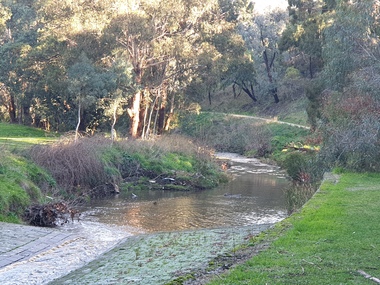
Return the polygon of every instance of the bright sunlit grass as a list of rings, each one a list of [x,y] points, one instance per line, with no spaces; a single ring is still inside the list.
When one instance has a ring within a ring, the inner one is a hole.
[[[380,174],[362,174],[344,173],[337,184],[324,183],[320,191],[307,204],[300,213],[295,214],[285,221],[291,225],[285,234],[277,233],[279,237],[267,251],[261,253],[244,264],[239,266],[228,275],[217,279],[210,284],[350,284],[374,284],[358,272],[361,270],[374,277],[380,278],[379,256],[380,244],[380,227],[378,222],[380,218]]]
[[[6,148],[11,150],[14,149],[21,149],[38,144],[45,143],[49,143],[55,140],[54,136],[40,129],[28,127],[26,126],[14,124],[0,123],[0,146],[6,147]]]

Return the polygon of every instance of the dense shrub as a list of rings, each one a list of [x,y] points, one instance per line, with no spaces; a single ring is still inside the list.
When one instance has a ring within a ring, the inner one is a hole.
[[[300,152],[296,151],[298,152],[294,152],[287,154],[281,165],[286,169],[289,176],[293,181],[303,183],[314,183],[318,181],[322,178],[325,169],[321,163],[319,162],[318,158],[315,153]]]
[[[322,97],[323,85],[323,83],[319,80],[313,80],[315,81],[310,81],[306,88],[305,92],[306,96],[308,99],[308,105],[306,109],[306,111],[308,115],[308,120],[310,124],[312,129],[316,129],[318,125],[318,121],[321,120]]]
[[[348,92],[344,94],[340,93],[325,93],[324,102],[323,116],[326,123],[321,129],[324,136],[324,146],[320,156],[330,167],[341,166],[356,171],[380,171],[380,120],[380,102],[375,98],[369,95],[352,92]]]

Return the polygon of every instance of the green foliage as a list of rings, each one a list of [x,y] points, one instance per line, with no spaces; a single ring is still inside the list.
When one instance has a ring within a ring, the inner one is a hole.
[[[303,142],[309,133],[307,129],[300,128],[287,125],[273,123],[268,126],[272,134],[271,141],[271,145],[275,156],[281,155],[283,149],[291,143],[294,142]]]
[[[295,79],[299,78],[301,74],[300,75],[300,71],[296,68],[292,67],[290,67],[286,69],[285,76],[286,79]]]
[[[161,161],[163,167],[169,170],[175,170],[191,172],[195,172],[196,161],[194,158],[179,154],[175,153],[169,153],[164,156]]]
[[[304,77],[314,78],[319,73],[323,67],[323,63],[322,53],[324,42],[324,31],[329,21],[333,14],[332,5],[325,3],[330,1],[319,0],[317,1],[307,0],[303,1],[293,0],[288,0],[289,5],[288,9],[289,13],[289,21],[283,33],[279,42],[279,49],[289,55],[293,66],[299,70]],[[299,56],[300,52],[304,55]]]

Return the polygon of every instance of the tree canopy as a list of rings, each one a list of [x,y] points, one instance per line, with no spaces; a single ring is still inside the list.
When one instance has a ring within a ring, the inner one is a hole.
[[[176,109],[201,98],[228,84],[254,82],[254,68],[246,53],[246,47],[237,28],[240,16],[250,11],[250,4],[247,0],[231,1],[210,0],[204,1],[161,1],[133,0],[83,1],[79,3],[70,1],[33,0],[29,1],[3,1],[0,7],[1,20],[0,24],[1,38],[0,44],[1,66],[0,79],[1,117],[6,120],[57,130],[75,129],[85,131],[96,127],[105,128],[107,110],[116,108],[119,115],[123,113],[128,119],[124,121],[128,126],[124,133],[128,132],[135,137],[147,136],[151,133],[160,133],[168,129]],[[115,68],[116,63],[122,62],[127,69]],[[241,76],[242,70],[246,72],[243,82]],[[114,126],[115,116],[108,122]]]

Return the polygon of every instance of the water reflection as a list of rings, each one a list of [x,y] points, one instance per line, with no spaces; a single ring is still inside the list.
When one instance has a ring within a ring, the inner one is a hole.
[[[256,160],[236,156],[232,160],[232,166],[228,171],[233,174],[234,179],[230,183],[222,185],[215,189],[196,192],[185,192],[149,191],[134,192],[138,197],[134,200],[131,193],[124,193],[110,199],[93,201],[91,205],[84,214],[84,219],[95,220],[99,222],[121,226],[132,227],[143,232],[174,231],[174,230],[242,226],[257,224],[277,222],[286,216],[285,204],[283,190],[288,183],[278,168],[260,163]]]

